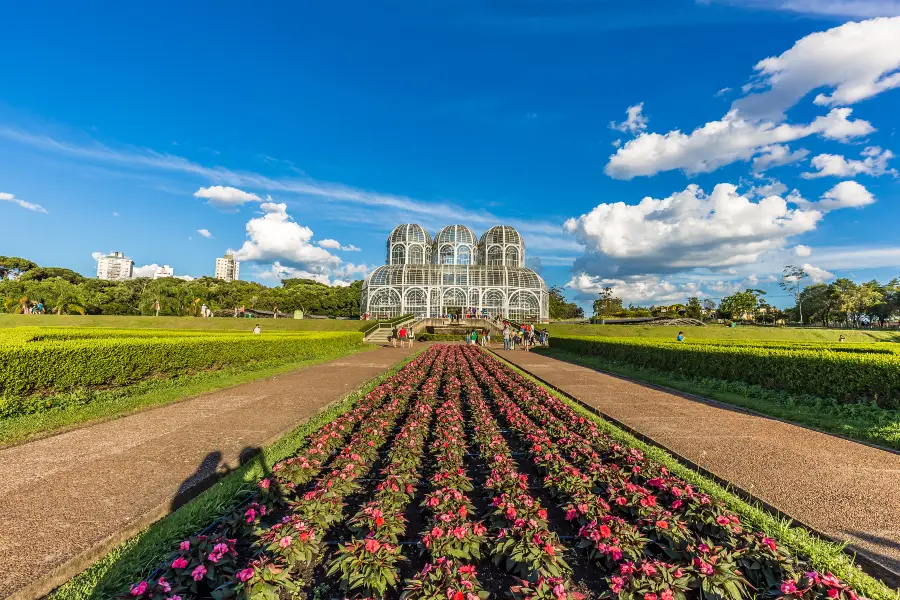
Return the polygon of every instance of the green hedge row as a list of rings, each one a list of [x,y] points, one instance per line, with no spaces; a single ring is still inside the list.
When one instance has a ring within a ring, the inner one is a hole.
[[[900,357],[893,354],[840,352],[799,348],[668,342],[640,339],[573,336],[554,336],[551,343],[554,348],[583,355],[593,355],[642,367],[694,377],[705,377],[751,383],[771,388],[852,402],[874,402],[884,408],[900,408]]]
[[[209,334],[201,336],[175,336],[144,338],[118,338],[31,342],[19,345],[0,345],[0,395],[22,395],[40,392],[54,392],[77,388],[129,384],[157,375],[171,375],[271,359],[307,360],[343,354],[363,346],[363,335],[356,332],[322,332],[296,335]]]

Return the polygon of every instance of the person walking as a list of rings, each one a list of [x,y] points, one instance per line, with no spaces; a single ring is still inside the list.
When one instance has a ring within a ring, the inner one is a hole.
[[[510,330],[508,326],[504,326],[502,332],[504,346],[504,350],[506,351],[510,350],[510,346],[511,334]]]
[[[473,328],[471,335],[471,341],[472,345],[477,345],[478,335],[477,330]]]
[[[155,312],[155,316],[157,317],[159,316],[160,308],[160,304],[159,299],[155,300],[152,306],[152,310],[156,311]]]
[[[392,329],[390,336],[390,340],[393,347],[395,348],[397,347],[397,343],[399,336],[398,330],[396,326],[395,325]]]
[[[405,327],[406,326],[401,326],[401,327],[398,332],[400,343],[400,347],[403,348],[406,341],[407,335],[407,331]]]

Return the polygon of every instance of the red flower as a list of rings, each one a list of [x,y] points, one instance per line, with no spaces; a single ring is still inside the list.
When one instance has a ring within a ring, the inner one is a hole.
[[[465,596],[463,592],[459,591],[457,591],[453,596],[453,600],[465,600]]]
[[[375,523],[376,527],[381,527],[383,524],[384,526],[384,520],[382,517],[378,517],[375,519]]]
[[[599,532],[602,538],[610,538],[612,535],[610,528],[606,525],[600,525],[599,528]]]
[[[654,593],[648,593],[644,595],[644,600],[657,600],[657,595]]]
[[[553,546],[549,543],[548,543],[544,545],[543,549],[548,555],[553,556],[555,555],[555,550]]]
[[[661,529],[668,529],[669,525],[668,526],[668,522],[660,520],[662,521],[656,521],[656,526]]]
[[[726,526],[730,524],[731,522],[729,518],[721,515],[716,518],[716,523],[720,525],[721,526]]]
[[[366,551],[373,553],[377,552],[381,548],[381,543],[377,540],[373,538],[368,538],[365,543],[365,547]]]
[[[541,519],[546,519],[547,517],[547,513],[546,509],[540,508],[537,512],[538,517]]]

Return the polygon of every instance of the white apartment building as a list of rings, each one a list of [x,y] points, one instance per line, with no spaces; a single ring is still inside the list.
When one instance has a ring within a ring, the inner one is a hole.
[[[233,255],[227,255],[216,259],[215,272],[215,278],[230,282],[239,280],[239,268],[240,262],[234,260]]]
[[[121,252],[115,251],[106,256],[99,257],[98,264],[97,277],[102,280],[119,281],[130,279],[133,277],[133,271],[134,261],[126,256]]]
[[[174,276],[174,269],[168,265],[164,265],[157,268],[153,275],[153,279],[170,278]]]

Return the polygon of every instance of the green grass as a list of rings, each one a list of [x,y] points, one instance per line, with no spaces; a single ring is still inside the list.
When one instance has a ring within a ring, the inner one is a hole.
[[[229,474],[190,502],[123,543],[80,574],[50,594],[47,600],[83,600],[108,598],[127,590],[129,585],[141,579],[161,564],[170,554],[180,540],[198,532],[237,505],[250,494],[257,481],[268,474],[275,463],[297,453],[309,435],[347,411],[363,396],[416,357],[422,348],[340,401],[331,405],[294,430],[263,450],[254,460]]]
[[[633,337],[675,339],[679,331],[683,331],[687,339],[758,340],[836,342],[842,333],[848,342],[868,342],[887,341],[900,342],[900,331],[834,330],[815,328],[785,327],[741,326],[732,328],[719,325],[708,325],[704,327],[690,327],[627,325],[604,325],[559,323],[546,326],[552,335],[616,337]]]
[[[356,320],[318,319],[250,319],[216,318],[132,316],[120,316],[104,315],[92,316],[70,315],[34,315],[0,314],[0,330],[6,328],[33,326],[50,327],[108,327],[122,329],[145,328],[168,329],[250,331],[258,323],[264,331],[358,331],[367,323]],[[4,334],[0,331],[0,339]]]
[[[168,404],[199,394],[214,391],[327,361],[346,355],[343,351],[316,359],[300,361],[280,359],[230,367],[188,375],[143,381],[132,385],[114,389],[100,390],[81,390],[49,396],[46,400],[57,407],[52,410],[0,420],[0,447],[24,441],[33,437],[59,431],[92,422],[119,417],[136,411]],[[376,347],[363,346],[350,352],[371,350]]]
[[[745,524],[773,538],[796,555],[808,559],[811,565],[820,571],[833,573],[852,586],[855,590],[871,600],[900,600],[900,591],[893,590],[883,583],[860,570],[854,563],[853,557],[840,545],[823,539],[801,527],[793,527],[790,521],[777,517],[758,505],[747,502],[710,478],[685,466],[665,450],[641,440],[545,385],[516,366],[500,358],[512,369],[542,386],[557,397],[566,402],[582,415],[595,421],[602,431],[625,445],[639,449],[649,458],[666,466],[671,473],[698,487],[711,496],[721,501],[740,517]]]
[[[551,349],[537,349],[537,351],[553,358],[616,374],[636,380],[670,388],[747,409],[802,425],[895,449],[900,451],[900,411],[881,408],[872,404],[846,404],[833,400],[804,395],[799,395],[745,383],[712,379],[699,379],[637,367],[596,357],[577,355]]]

